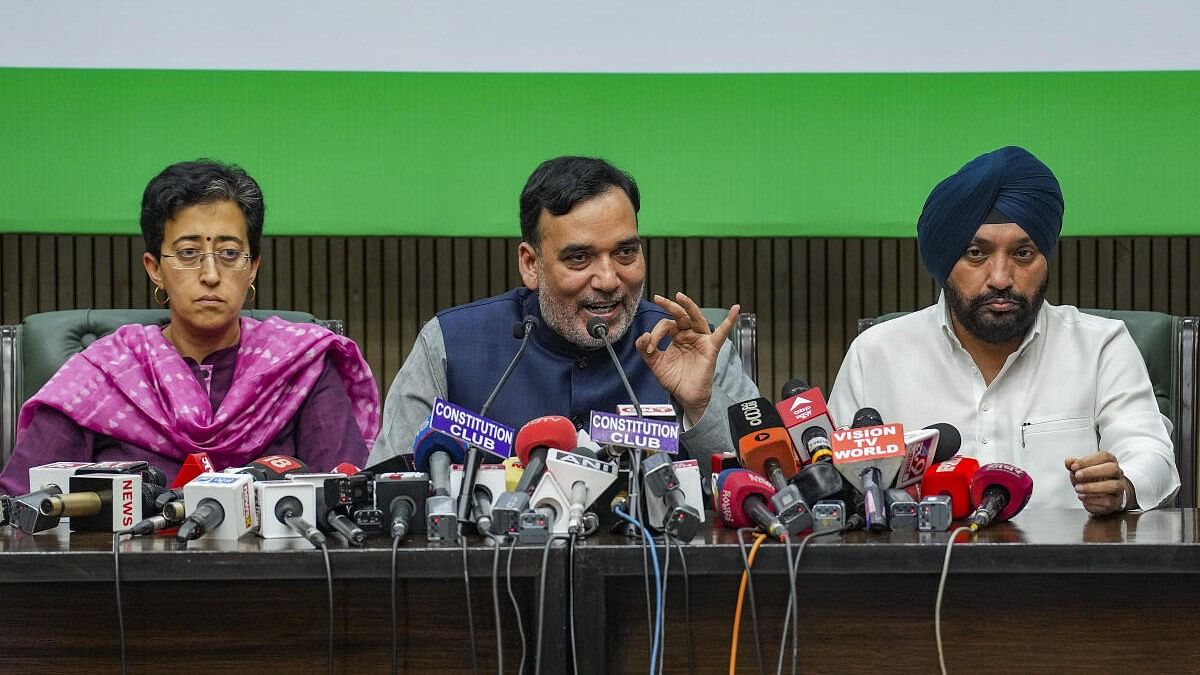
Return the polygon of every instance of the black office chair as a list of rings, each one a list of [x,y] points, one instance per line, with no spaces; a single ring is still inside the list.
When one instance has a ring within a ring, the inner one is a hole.
[[[23,403],[35,394],[69,357],[81,351],[98,338],[112,333],[120,326],[133,323],[165,325],[169,319],[169,311],[165,309],[78,309],[48,312],[29,315],[20,324],[0,326],[0,469],[11,454],[15,439],[18,414]],[[344,336],[344,323],[339,320],[321,320],[305,312],[265,310],[244,310],[244,316],[260,320],[275,316],[298,323],[316,323]]]
[[[1196,508],[1199,488],[1197,456],[1200,452],[1197,443],[1197,337],[1200,318],[1175,316],[1158,312],[1092,309],[1079,308],[1081,312],[1123,321],[1144,359],[1161,412],[1172,421],[1173,427],[1172,437],[1181,484],[1177,502],[1181,508]],[[859,333],[876,324],[905,314],[891,313],[875,318],[859,319],[858,326]]]
[[[757,384],[757,356],[756,352],[757,322],[756,314],[751,313],[739,313],[734,329],[730,333],[729,338],[740,357],[744,372]],[[707,321],[714,326],[720,324],[728,314],[728,310],[723,308],[700,308]]]

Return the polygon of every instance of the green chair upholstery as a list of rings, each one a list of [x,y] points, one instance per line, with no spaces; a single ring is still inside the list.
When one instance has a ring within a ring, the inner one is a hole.
[[[167,309],[76,309],[33,314],[26,317],[20,325],[0,327],[0,449],[0,468],[11,453],[15,437],[17,417],[22,404],[36,393],[69,357],[81,351],[98,338],[111,333],[121,326],[132,323],[165,325],[170,317]],[[261,320],[274,315],[298,323],[317,323],[340,334],[345,334],[341,320],[320,320],[305,312],[265,310],[247,310],[242,315]]]
[[[756,344],[757,322],[756,315],[752,313],[739,313],[736,324],[729,334],[729,338],[740,357],[744,372],[757,384],[757,363]],[[723,308],[700,308],[707,321],[714,326],[720,324],[728,315],[728,310]]]
[[[1197,456],[1200,452],[1197,446],[1197,335],[1200,318],[1176,316],[1157,312],[1095,309],[1080,308],[1081,312],[1106,318],[1123,320],[1146,364],[1160,410],[1173,424],[1172,436],[1181,483],[1177,504],[1184,508],[1195,508],[1200,497],[1197,492],[1199,486]],[[859,333],[873,325],[905,314],[891,313],[872,319],[859,319],[858,327]]]

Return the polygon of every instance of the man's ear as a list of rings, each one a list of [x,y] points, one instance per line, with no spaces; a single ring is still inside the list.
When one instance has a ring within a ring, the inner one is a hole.
[[[521,277],[526,288],[532,291],[536,291],[539,287],[538,260],[538,253],[533,246],[526,242],[521,242],[518,248],[518,264]]]

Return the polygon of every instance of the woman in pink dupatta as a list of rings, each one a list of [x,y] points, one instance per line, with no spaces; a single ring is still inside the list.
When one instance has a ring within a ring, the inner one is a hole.
[[[188,454],[205,451],[218,469],[241,465],[266,454],[295,456],[315,471],[324,471],[343,461],[361,465],[380,427],[380,408],[375,381],[355,342],[314,324],[294,324],[274,317],[262,322],[239,316],[244,303],[255,295],[254,281],[259,268],[264,207],[260,186],[240,168],[208,160],[172,164],[150,182],[143,195],[141,226],[146,245],[143,262],[154,287],[154,301],[170,306],[170,322],[165,326],[126,325],[69,359],[21,411],[14,453],[0,475],[0,493],[21,494],[28,490],[28,468],[55,461],[147,460],[172,478]]]

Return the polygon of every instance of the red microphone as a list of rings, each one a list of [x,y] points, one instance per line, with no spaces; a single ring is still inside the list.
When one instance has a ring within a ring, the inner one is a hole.
[[[1005,463],[991,463],[981,467],[971,481],[971,492],[972,502],[978,506],[968,519],[972,531],[976,531],[994,522],[1005,522],[1019,513],[1028,502],[1032,494],[1033,482],[1028,473],[1018,467]]]
[[[524,425],[518,432],[514,441],[515,451],[525,469],[514,491],[531,493],[545,470],[548,449],[556,449],[570,452],[576,447],[578,437],[573,423],[565,417],[555,415],[535,418]]]
[[[196,453],[191,453],[187,455],[171,486],[172,489],[181,488],[202,473],[214,473],[216,470],[206,452],[200,452]]]
[[[352,476],[360,472],[360,468],[349,462],[341,462],[331,469],[331,473],[340,473],[348,476]]]
[[[735,529],[756,526],[766,531],[769,536],[779,538],[786,533],[786,528],[770,510],[767,504],[775,491],[770,482],[764,477],[746,469],[727,469],[721,473],[717,480],[714,492],[714,509],[724,527]]]
[[[971,511],[972,504],[971,495],[971,481],[979,469],[979,462],[974,458],[957,455],[945,461],[936,464],[924,473],[920,486],[921,497],[930,496],[945,495],[951,498],[952,519],[959,520],[965,518]]]

